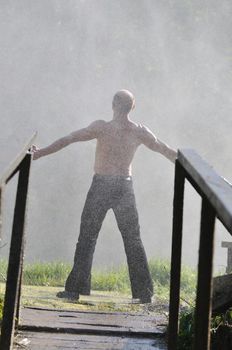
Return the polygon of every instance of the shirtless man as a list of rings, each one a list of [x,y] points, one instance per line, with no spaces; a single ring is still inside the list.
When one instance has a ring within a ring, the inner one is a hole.
[[[112,208],[116,218],[117,224],[122,236],[126,254],[133,298],[140,299],[141,304],[150,302],[153,294],[153,285],[149,270],[146,256],[140,236],[140,230],[133,188],[131,163],[138,147],[143,144],[153,151],[160,153],[174,163],[177,153],[167,145],[158,139],[147,127],[137,124],[130,119],[129,114],[135,105],[134,95],[127,90],[120,90],[115,95],[112,102],[113,116],[112,121],[96,120],[87,127],[76,131],[56,141],[49,146],[41,149],[34,146],[32,150],[34,159],[56,152],[72,143],[97,139],[93,180],[84,207],[81,218],[80,232],[74,258],[74,264],[65,284],[65,291],[57,293],[57,297],[70,298],[79,298],[79,294],[90,295],[92,261],[98,235],[103,221],[108,210]]]

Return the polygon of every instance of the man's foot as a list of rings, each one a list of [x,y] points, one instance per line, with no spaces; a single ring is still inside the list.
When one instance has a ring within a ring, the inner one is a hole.
[[[75,292],[63,291],[58,292],[56,295],[58,298],[62,298],[74,300],[78,300],[79,298],[79,293]]]

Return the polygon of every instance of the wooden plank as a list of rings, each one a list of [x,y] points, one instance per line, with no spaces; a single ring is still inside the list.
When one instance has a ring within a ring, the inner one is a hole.
[[[59,349],[66,350],[66,349],[71,350],[79,349],[84,350],[99,350],[97,349],[106,350],[166,350],[167,348],[164,339],[145,339],[145,338],[109,336],[103,335],[92,335],[80,334],[48,333],[26,332],[19,332],[16,341],[14,349],[22,349],[22,347],[17,347],[17,343],[20,343],[21,339],[27,338],[30,343],[25,349],[36,350],[45,350],[43,349],[55,350]]]
[[[13,341],[15,322],[18,315],[18,309],[19,303],[21,275],[23,260],[24,236],[24,232],[26,213],[27,194],[28,188],[31,159],[31,155],[27,154],[24,158],[21,164],[19,175],[15,207],[10,250],[7,277],[5,296],[3,313],[0,344],[1,348],[6,350],[10,349]]]
[[[164,335],[166,327],[163,317],[155,318],[154,316],[130,314],[94,312],[85,312],[58,310],[50,310],[35,308],[37,309],[29,308],[23,308],[21,314],[20,329],[41,330],[52,331],[57,332],[82,333],[84,332],[97,334],[104,333],[125,334],[125,333],[145,335],[156,335],[160,336]]]
[[[202,202],[201,216],[200,239],[199,252],[198,271],[197,292],[195,314],[195,327],[194,350],[209,350],[210,346],[210,328],[211,310],[212,288],[213,257],[214,253],[214,239],[215,217],[215,210],[207,200],[203,197]]]
[[[231,185],[216,173],[211,166],[206,163],[195,151],[191,150],[183,149],[178,151],[178,160],[184,168],[190,175],[199,188],[204,194],[214,208],[217,213],[218,217],[226,227],[232,235],[232,189]]]
[[[169,317],[168,347],[168,349],[172,350],[176,349],[177,345],[178,323],[179,315],[180,293],[181,267],[182,244],[183,228],[183,214],[184,194],[185,176],[185,172],[181,166],[178,160],[176,160],[175,169],[175,183],[174,190],[173,213],[172,245],[171,260],[170,289]]]
[[[228,248],[232,249],[232,242],[222,241],[221,243],[221,247]]]
[[[145,314],[144,312],[135,312],[129,311],[131,312],[125,311],[114,311],[90,310],[78,310],[78,303],[77,305],[76,303],[77,307],[76,309],[64,309],[50,308],[39,306],[26,306],[22,309],[26,312],[31,312],[28,310],[34,310],[43,311],[47,312],[47,311],[64,313],[68,312],[71,316],[72,313],[76,314],[80,314],[103,315],[116,315],[121,317],[122,315],[127,316],[129,316],[139,318],[142,316],[146,317],[149,319],[154,320],[154,316],[152,315]],[[164,306],[161,303],[161,307],[158,303],[157,308],[158,310],[163,309]],[[163,314],[162,316],[162,321],[163,323],[166,318]],[[98,295],[98,298],[103,296],[102,295]],[[87,297],[89,297],[89,298],[93,295]],[[132,299],[127,298],[130,300]]]
[[[35,132],[26,143],[22,148],[19,153],[15,158],[9,165],[5,170],[0,177],[0,184],[1,186],[6,183],[10,179],[12,175],[18,167],[21,162],[25,156],[27,152],[34,142],[37,135],[37,132]]]

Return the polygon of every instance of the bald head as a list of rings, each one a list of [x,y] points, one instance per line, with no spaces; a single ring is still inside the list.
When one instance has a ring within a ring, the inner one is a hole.
[[[133,95],[130,91],[126,90],[119,90],[114,96],[112,104],[113,110],[118,113],[127,115],[134,107],[135,103],[135,99]]]

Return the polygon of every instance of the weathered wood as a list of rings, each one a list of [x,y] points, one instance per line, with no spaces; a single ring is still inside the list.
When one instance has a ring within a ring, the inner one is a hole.
[[[175,295],[179,298],[179,277],[181,270],[180,262],[181,260],[181,238],[177,236],[182,234],[182,219],[183,207],[181,203],[183,192],[179,189],[178,182],[183,185],[184,181],[183,176],[188,180],[203,199],[201,218],[201,229],[199,259],[198,272],[198,283],[195,322],[196,325],[194,349],[201,350],[207,350],[209,347],[209,323],[211,312],[212,284],[212,274],[213,254],[215,217],[219,218],[228,231],[232,234],[232,187],[230,183],[221,177],[193,150],[179,150],[176,164],[182,170],[178,170],[179,175],[179,180],[175,179],[174,207],[173,228],[173,232],[178,231],[175,235],[176,247],[172,242],[172,271],[175,265],[178,270],[177,272],[173,271],[171,279],[173,279],[176,274],[177,286],[174,294],[175,287],[170,287],[174,289],[170,294],[170,310],[176,310],[169,315],[174,325],[170,321],[169,330],[171,325],[171,335],[169,332],[169,350],[176,349],[176,343],[178,331],[178,320],[177,309],[179,306],[179,300],[176,302]],[[178,256],[176,258],[176,250]]]
[[[195,329],[194,350],[208,350],[210,347],[210,327],[211,309],[212,287],[213,256],[214,246],[214,238],[215,216],[215,211],[214,209],[206,198],[202,199],[201,221],[199,254],[198,271],[197,293],[195,317]]]
[[[178,322],[179,311],[180,291],[181,260],[182,244],[182,237],[183,215],[184,188],[185,178],[184,170],[180,165],[178,160],[176,160],[175,171],[175,186],[174,190],[173,213],[173,225],[172,242],[171,265],[170,288],[170,295],[169,318],[168,343],[168,350],[175,350],[177,346]]]
[[[2,324],[1,331],[0,348],[6,350],[11,349],[13,342],[15,322],[15,319],[18,312],[20,288],[20,278],[22,269],[23,257],[24,236],[24,232],[26,208],[26,204],[30,169],[31,155],[27,154],[22,161],[19,174],[17,191],[15,207],[10,250],[6,286],[4,306]]]
[[[178,160],[200,189],[216,211],[218,217],[232,235],[232,189],[231,185],[215,172],[212,167],[205,162],[194,150],[185,150],[178,151]]]
[[[154,316],[123,313],[95,312],[85,312],[58,310],[51,310],[36,308],[23,308],[20,324],[20,329],[31,330],[56,332],[77,333],[104,334],[116,334],[120,335],[125,334],[133,334],[139,336],[157,336],[161,337],[165,335],[166,326],[163,322],[163,319],[157,320]]]
[[[7,183],[18,170],[18,167],[24,158],[26,153],[27,153],[30,148],[35,140],[37,133],[35,132],[21,149],[20,152],[5,170],[1,175],[0,180],[0,187],[3,184]]]
[[[232,242],[222,241],[221,246],[222,247],[228,248],[232,248]]]
[[[228,308],[232,306],[232,273],[222,276],[218,276],[213,279],[213,299],[212,306],[213,312],[225,312]]]
[[[163,323],[167,324],[166,317],[163,313],[163,310],[167,308],[167,305],[162,304],[158,304],[156,305],[152,304],[153,308],[152,309],[158,310],[156,315],[150,315],[142,310],[140,311],[116,311],[106,310],[108,311],[100,310],[92,310],[78,309],[78,304],[76,304],[76,309],[53,308],[49,307],[37,306],[27,306],[22,309],[25,310],[30,310],[47,311],[68,312],[69,314],[76,313],[80,314],[103,315],[107,314],[108,315],[125,316],[135,317],[136,318],[142,316],[152,320],[156,320],[159,314],[160,318],[158,317],[159,322],[158,320],[156,323]],[[101,298],[104,297],[110,298],[113,300],[118,299],[123,300],[127,300],[126,299],[121,299],[120,296],[107,296],[97,294],[99,304],[102,303]],[[91,300],[94,295],[94,294],[89,295],[91,296],[83,296],[84,303],[87,300]],[[130,305],[134,304],[132,302],[131,304],[131,298],[126,298],[130,301]],[[120,304],[124,304],[124,302]]]
[[[227,248],[227,262],[226,273],[231,273],[232,271],[232,242],[228,242],[222,241],[221,247],[222,246],[223,248]]]
[[[121,337],[117,336],[95,335],[78,334],[50,333],[26,332],[19,332],[16,342],[26,337],[30,342],[28,349],[33,350],[45,349],[54,350],[62,349],[63,350],[72,350],[76,349],[81,350],[140,350],[166,350],[167,348],[164,339],[149,339],[133,337],[126,337],[128,336]],[[18,349],[16,345],[14,349]]]

